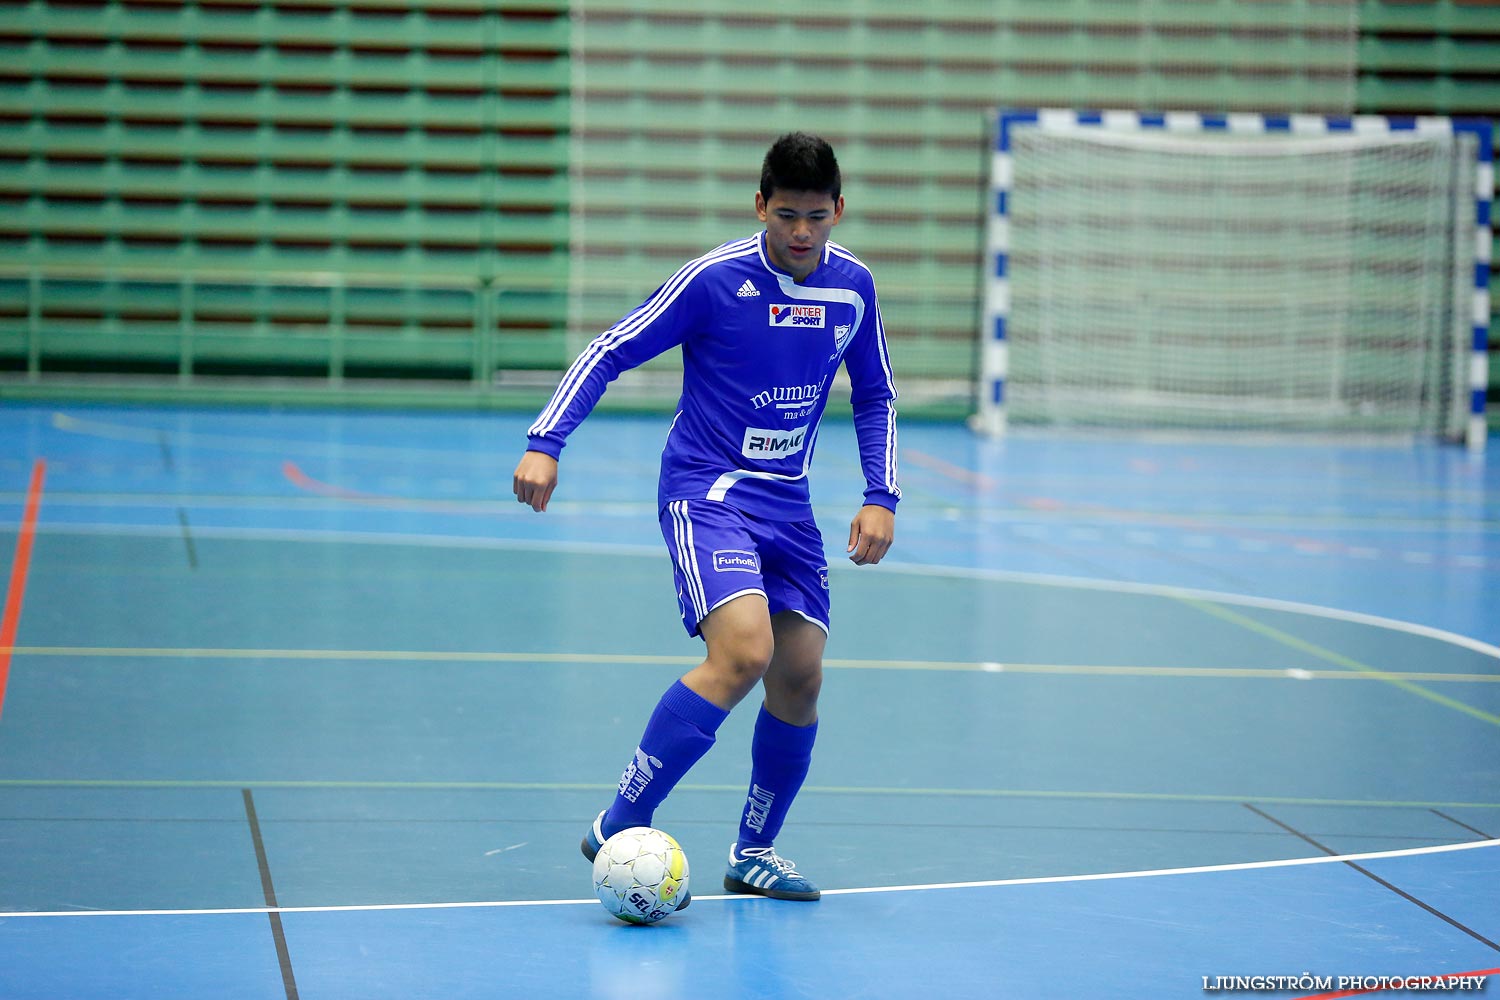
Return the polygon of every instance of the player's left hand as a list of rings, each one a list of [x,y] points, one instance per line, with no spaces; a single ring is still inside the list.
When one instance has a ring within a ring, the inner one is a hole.
[[[851,561],[857,565],[871,565],[879,563],[888,551],[893,541],[894,531],[894,512],[880,505],[865,504],[852,521],[847,551]]]
[[[520,461],[513,476],[513,490],[519,502],[530,506],[537,512],[545,511],[551,496],[558,483],[558,461],[551,456],[535,450],[527,450]]]

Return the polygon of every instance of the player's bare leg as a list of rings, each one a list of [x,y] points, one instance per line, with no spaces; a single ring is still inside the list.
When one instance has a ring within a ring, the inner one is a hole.
[[[684,685],[721,709],[730,710],[746,697],[766,675],[774,659],[775,638],[766,599],[759,594],[746,594],[731,600],[710,612],[699,625],[707,650],[705,661],[682,677]]]
[[[763,678],[766,708],[778,719],[793,726],[806,727],[817,721],[817,704],[822,682],[822,661],[827,636],[821,628],[794,612],[781,612],[772,619],[774,646],[772,658]]]

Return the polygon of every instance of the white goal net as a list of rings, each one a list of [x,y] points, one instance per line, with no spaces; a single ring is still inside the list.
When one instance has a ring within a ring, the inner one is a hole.
[[[1178,430],[1246,430],[1464,438],[1474,421],[1488,303],[1474,276],[1489,236],[1476,236],[1476,197],[1491,182],[1479,164],[1479,135],[1437,118],[1396,125],[1373,116],[1352,119],[1117,115],[1088,117],[1068,112],[1002,117],[994,163],[995,212],[991,224],[979,425],[997,433],[1007,424]]]

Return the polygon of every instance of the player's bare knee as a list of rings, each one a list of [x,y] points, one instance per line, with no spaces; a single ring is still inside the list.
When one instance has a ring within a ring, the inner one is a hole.
[[[792,698],[805,705],[815,707],[821,692],[822,679],[821,674],[815,676],[802,679],[792,687],[790,694]]]
[[[733,636],[731,641],[718,643],[710,652],[709,661],[743,695],[761,681],[770,665],[773,649],[769,634],[763,635],[753,634]]]
[[[807,725],[817,717],[817,708],[821,687],[821,671],[788,676],[778,673],[769,673],[765,680],[766,705],[773,715],[785,722],[795,725]]]

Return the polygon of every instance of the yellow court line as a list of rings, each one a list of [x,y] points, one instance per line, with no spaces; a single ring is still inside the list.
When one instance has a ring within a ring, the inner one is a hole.
[[[90,658],[345,661],[436,663],[476,663],[640,665],[694,666],[701,657],[676,655],[486,651],[308,649],[49,646],[15,646],[10,651],[17,656]],[[823,661],[826,669],[901,670],[1068,676],[1172,677],[1190,678],[1300,680],[1361,680],[1484,683],[1500,683],[1500,674],[1468,674],[1425,672],[1386,672],[1359,665],[1350,670],[1304,670],[1293,668],[1178,667],[1172,666],[1010,663],[891,659],[887,660],[832,658]],[[1317,650],[1308,643],[1304,651]]]
[[[1178,597],[1182,602],[1203,612],[1271,639],[1281,644],[1357,672],[1359,675],[1391,684],[1407,692],[1493,725],[1500,726],[1500,716],[1419,686],[1403,674],[1384,671],[1275,628],[1212,602],[1185,597]]]
[[[1398,809],[1500,809],[1500,801],[1373,800],[1252,794],[1192,793],[964,787],[808,785],[802,791],[818,795],[980,799],[1027,799],[1241,805],[1248,802],[1271,805]],[[94,789],[98,790],[227,789],[444,792],[465,791],[524,792],[602,792],[617,787],[612,783],[485,781],[463,781],[212,779],[102,779],[0,778],[0,788]],[[744,795],[742,785],[685,783],[675,787],[675,792]]]

